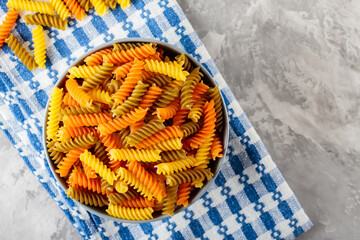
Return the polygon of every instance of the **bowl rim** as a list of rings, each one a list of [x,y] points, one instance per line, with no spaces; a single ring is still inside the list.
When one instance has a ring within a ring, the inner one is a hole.
[[[155,43],[159,45],[162,45],[174,52],[181,54],[183,53],[193,63],[195,63],[195,66],[200,67],[201,71],[204,75],[204,81],[209,82],[214,86],[218,86],[212,76],[203,65],[183,49],[180,49],[171,44],[156,39],[146,38],[122,38],[99,44],[98,46],[88,50],[75,60],[59,77],[57,81],[52,88],[57,87],[64,81],[69,68],[75,66],[91,54],[102,49],[109,47],[116,43]],[[178,213],[182,212],[186,208],[190,207],[195,202],[201,198],[207,191],[214,181],[220,171],[227,153],[229,138],[229,125],[227,109],[225,103],[225,102],[220,90],[219,89],[223,112],[223,129],[222,133],[223,147],[223,156],[215,161],[218,163],[213,176],[209,181],[205,181],[204,186],[198,190],[198,191],[186,207],[182,206],[175,209],[173,216]],[[146,220],[130,220],[117,218],[103,212],[101,209],[81,203],[73,199],[74,203],[88,211],[90,213],[106,219],[123,223],[131,223],[135,224],[144,223],[148,223],[166,219],[172,216],[167,214],[154,218]],[[42,134],[42,142],[47,162],[52,173],[57,182],[65,192],[67,188],[64,185],[62,179],[55,171],[55,166],[49,155],[47,147],[46,131],[47,127],[47,121],[49,110],[50,96],[46,105],[46,112],[44,116],[44,122]]]

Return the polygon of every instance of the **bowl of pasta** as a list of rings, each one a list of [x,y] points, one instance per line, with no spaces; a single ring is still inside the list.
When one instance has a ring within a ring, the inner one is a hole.
[[[227,149],[229,132],[228,119],[224,102],[219,90],[211,76],[204,67],[189,55],[166,43],[154,40],[134,38],[115,41],[101,45],[80,58],[60,77],[58,82],[51,92],[45,117],[44,136],[44,146],[49,166],[55,177],[64,189],[67,195],[87,210],[101,217],[123,222],[138,223],[164,219],[183,210],[202,196],[218,174]]]

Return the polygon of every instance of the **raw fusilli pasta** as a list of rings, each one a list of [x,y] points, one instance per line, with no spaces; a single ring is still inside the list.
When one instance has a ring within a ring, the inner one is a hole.
[[[213,99],[210,103],[206,102],[204,106],[204,122],[203,126],[190,140],[190,146],[193,148],[198,148],[199,145],[203,143],[206,139],[210,137],[211,134],[215,132],[215,121],[216,121],[214,105]]]
[[[188,115],[190,111],[186,109],[181,109],[177,111],[173,119],[173,125],[179,126],[183,125],[184,121],[185,122]]]
[[[115,69],[114,70],[115,76],[116,74],[116,79],[118,80],[122,79],[126,77],[130,71],[131,68],[134,63],[133,62],[130,62],[123,64],[120,66],[119,66]],[[115,50],[115,47],[114,48]]]
[[[98,51],[88,56],[84,59],[84,62],[88,65],[99,65],[103,63],[103,56],[107,54],[112,52],[112,48],[107,48]]]
[[[81,106],[67,106],[69,107],[62,108],[59,113],[59,116],[62,121],[62,118],[67,115],[74,115],[85,114],[98,113],[101,111],[100,107],[93,106],[95,107],[91,108],[85,108]]]
[[[172,79],[172,78],[168,76],[162,75],[157,75],[153,77],[146,80],[146,83],[150,84],[154,84],[158,87],[162,87],[166,85],[173,80]]]
[[[68,9],[65,4],[62,0],[50,0],[50,3],[54,10],[55,10],[62,20],[66,20],[69,16],[70,18],[71,13]]]
[[[115,94],[112,95],[113,100],[114,100],[116,105],[123,103],[126,99],[131,93],[138,82],[140,80],[144,63],[145,62],[135,60],[134,63],[131,68],[123,83],[120,87]]]
[[[161,142],[157,143],[154,145],[148,147],[148,149],[159,149],[163,151],[180,150],[182,147],[181,138],[176,137],[174,138],[167,139]]]
[[[78,171],[73,171],[70,175],[69,180],[68,180],[70,185],[75,186],[77,185],[84,188],[97,193],[105,195],[105,192],[102,192],[100,179],[94,178],[88,178],[85,173],[82,173]]]
[[[184,137],[192,136],[190,135],[192,135],[199,131],[200,127],[200,125],[196,122],[191,121],[187,123],[186,123],[181,126],[180,127],[182,131],[183,129]]]
[[[61,142],[57,142],[55,145],[55,149],[58,151],[64,152],[68,152],[68,151],[83,147],[95,144],[97,139],[96,138],[93,133],[89,133],[89,134],[82,135],[78,137],[74,138],[67,139]]]
[[[95,10],[99,15],[100,16],[102,17],[104,14],[108,13],[108,10],[106,4],[101,0],[90,0],[91,4],[94,6]]]
[[[178,189],[177,196],[177,205],[183,205],[185,208],[188,204],[188,199],[189,199],[192,188],[191,184],[189,183],[183,183],[185,184],[180,184]]]
[[[165,188],[164,190],[162,186],[161,185],[139,162],[135,161],[131,161],[128,165],[128,170],[131,172],[144,184],[154,196],[157,199],[161,201],[166,195]]]
[[[209,90],[209,95],[214,101],[214,105],[216,113],[216,121],[215,126],[217,130],[218,128],[220,132],[221,131],[223,127],[223,109],[220,94],[218,87],[217,86],[214,88]]]
[[[187,76],[185,81],[181,89],[181,96],[180,94],[181,100],[181,109],[186,109],[190,110],[192,108],[193,104],[192,98],[192,94],[197,83],[201,80],[202,74],[200,71],[200,68],[196,68]]]
[[[51,15],[55,15],[55,13],[53,9],[51,4],[46,2],[42,2],[29,0],[9,0],[6,7],[13,8],[20,10],[35,12],[43,13]]]
[[[63,99],[63,104],[66,106],[72,107],[76,107],[76,106],[80,107],[80,104],[71,96],[69,92],[68,92],[66,93],[65,94],[65,95]]]
[[[54,164],[58,165],[61,161],[63,159],[64,153],[54,150],[55,145],[56,141],[52,140],[51,141],[47,141],[47,146],[50,158],[54,163]]]
[[[102,207],[106,205],[108,205],[108,201],[106,197],[105,196],[94,193],[82,191],[79,189],[74,188],[70,186],[65,192],[67,195],[67,197],[69,197],[87,205],[93,206],[97,206]]]
[[[106,211],[109,215],[120,218],[124,219],[133,220],[144,220],[151,219],[153,218],[152,214],[154,210],[150,207],[144,208],[133,208],[123,207],[119,205],[116,205],[110,204],[108,209]]]
[[[160,150],[150,150],[130,149],[114,149],[109,152],[111,157],[111,160],[124,161],[136,161],[151,162],[155,162],[159,160],[160,160]]]
[[[86,16],[86,14],[84,10],[81,6],[77,1],[78,0],[63,0],[65,3],[67,7],[74,16],[80,21]]]
[[[95,136],[96,132],[95,128],[77,127],[68,127],[62,126],[58,131],[57,135],[56,136],[59,141],[62,141],[66,139],[73,138],[86,134],[90,133],[94,133]]]
[[[127,127],[131,124],[136,122],[142,119],[145,115],[147,111],[147,109],[138,108],[134,110],[121,117],[122,118],[113,119],[105,123],[99,124],[98,127],[99,132],[100,130],[101,135],[107,135],[120,130]]]
[[[193,67],[189,59],[184,55],[186,54],[183,54],[176,56],[175,59],[179,64],[181,63],[183,64],[181,64],[186,71],[191,72],[193,69]]]
[[[170,104],[173,100],[179,96],[179,90],[177,89],[171,89],[163,91],[163,93],[154,103],[153,109],[154,108],[163,108]]]
[[[137,59],[139,60],[144,59],[150,56],[151,55],[155,54],[156,50],[155,48],[157,46],[151,43],[150,43],[144,45],[140,47],[132,48],[125,51],[124,50],[120,51],[115,51],[107,54],[103,56],[104,62],[106,62],[116,64],[129,62],[135,60],[133,59]]]
[[[67,27],[68,23],[67,20],[63,20],[60,18],[55,16],[44,14],[35,14],[31,15],[29,14],[24,17],[27,25],[40,25],[48,27],[54,27],[63,30]]]
[[[194,122],[198,122],[201,117],[203,114],[203,109],[206,102],[206,101],[205,97],[202,97],[198,99],[191,109],[188,115],[188,118],[192,120]]]
[[[129,112],[138,106],[142,98],[145,94],[148,86],[149,85],[144,83],[140,81],[139,81],[132,92],[130,96],[120,105],[111,111],[117,116],[121,116]]]
[[[129,6],[130,6],[130,0],[117,0],[117,1],[120,5],[123,10]]]
[[[176,185],[172,186],[168,186],[166,189],[166,196],[163,203],[162,214],[169,214],[171,217],[173,214],[175,209],[176,201],[177,203],[177,198],[178,186]]]
[[[35,61],[23,47],[20,43],[14,36],[15,35],[11,34],[10,35],[5,41],[11,49],[18,57],[23,64],[31,71],[35,69],[37,66],[36,62]]]
[[[205,180],[205,179],[210,180],[213,176],[213,175],[210,170],[211,169],[197,169],[195,170],[188,170],[176,173],[171,174],[166,176],[166,184],[170,186],[173,186],[178,185],[183,183],[196,182],[201,182]]]
[[[70,78],[89,78],[97,72],[99,71],[100,67],[100,65],[93,65],[87,66],[89,65],[79,65],[81,66],[76,66],[72,67],[68,70],[70,74],[69,77]]]
[[[50,98],[49,107],[49,111],[47,121],[47,126],[46,130],[47,140],[55,139],[55,137],[59,128],[59,122],[60,124],[59,116],[58,114],[61,108],[62,99],[63,95],[63,89],[62,89],[55,87],[52,90]]]
[[[89,11],[89,9],[93,7],[90,1],[91,0],[78,0],[79,3],[82,8],[87,12]]]
[[[116,180],[114,183],[114,187],[117,192],[122,193],[126,193],[128,190],[128,184],[121,180]]]
[[[185,80],[181,79],[194,67],[184,55],[179,55],[174,59],[173,55],[169,56],[155,44],[137,43],[120,44],[95,52],[68,70],[64,86],[52,91],[57,98],[52,100],[49,105],[47,126],[55,126],[47,129],[46,138],[50,137],[46,142],[50,159],[56,166],[56,173],[66,180],[68,196],[86,204],[97,206],[109,205],[107,211],[110,215],[127,219],[150,219],[154,210],[160,213],[172,215],[180,205],[186,206],[198,191],[191,191],[195,188],[201,188],[205,182],[213,177],[211,159],[222,156],[223,149],[221,136],[225,135],[215,125],[219,110],[223,115],[223,108],[216,109],[216,102],[222,100],[213,94],[216,88],[211,88],[200,80],[203,76],[199,68],[195,68]],[[159,65],[175,66],[173,73],[167,69],[169,77],[160,71],[148,71],[144,69],[145,62]],[[106,4],[112,8],[121,1],[108,0]],[[92,5],[86,0],[79,0],[79,6]]]
[[[124,201],[117,205],[119,205],[123,207],[138,208],[142,208],[153,207],[155,206],[154,201],[154,199],[152,200],[151,201],[146,198],[139,196],[138,197],[127,200]]]
[[[172,151],[167,151],[161,152],[160,157],[161,155],[161,162],[169,162],[178,160],[186,158],[186,151],[184,150],[174,150]]]
[[[155,168],[157,169],[157,174],[162,174],[167,175],[188,169],[195,166],[196,160],[196,159],[192,157],[188,157],[186,158],[170,162],[160,163],[156,165],[155,164]]]
[[[89,108],[93,107],[92,104],[93,101],[89,95],[81,88],[80,87],[75,79],[68,79],[65,84],[68,91],[72,98],[74,98],[82,107]]]
[[[104,103],[109,105],[111,106],[113,104],[112,99],[109,93],[103,90],[99,87],[97,87],[87,92],[91,98],[95,101],[100,103]]]
[[[109,7],[114,10],[115,8],[116,10],[117,4],[117,0],[105,0],[104,2],[107,7]]]
[[[58,169],[55,170],[56,172],[60,174],[61,177],[63,177],[67,176],[75,162],[79,159],[79,156],[87,149],[91,147],[89,146],[85,147],[79,148],[72,150],[70,150],[58,165]]]
[[[197,83],[194,89],[192,98],[193,102],[195,102],[207,92],[209,88],[207,85],[202,82],[198,82],[200,83]]]
[[[93,151],[95,156],[101,161],[105,163],[107,163],[109,159],[108,154],[106,150],[107,147],[100,141],[102,140],[98,140],[94,146],[94,151]]]
[[[132,133],[127,137],[126,136],[127,141],[130,146],[135,146],[135,145],[156,132],[161,130],[165,128],[164,123],[163,125],[163,120],[152,120],[143,126],[143,127],[136,131]]]
[[[150,86],[141,100],[139,104],[139,107],[146,108],[150,108],[156,100],[160,95],[162,93],[162,89],[158,88],[154,83],[152,86]]]
[[[80,160],[89,166],[93,170],[101,177],[108,182],[109,182],[110,185],[113,185],[114,181],[117,180],[117,177],[116,177],[114,172],[105,165],[97,158],[87,150],[85,150],[80,156]]]
[[[111,118],[110,114],[103,112],[99,112],[101,113],[73,115],[65,116],[64,115],[63,121],[65,126],[70,127],[80,127],[85,126],[89,127],[94,126],[108,122]]]
[[[187,71],[183,71],[182,67],[176,62],[168,62],[166,63],[161,61],[151,60],[145,60],[146,65],[145,66],[145,70],[158,73],[163,74],[176,79],[182,80],[184,81],[189,73]]]
[[[180,100],[179,98],[175,98],[174,100],[165,107],[163,108],[157,108],[155,112],[152,114],[154,115],[156,114],[158,118],[159,119],[166,120],[172,118],[176,113],[180,107]]]
[[[150,191],[148,187],[135,176],[134,174],[122,167],[119,168],[119,174],[118,172],[119,179],[124,181],[129,185],[131,186],[136,190],[142,195],[150,200],[152,199],[153,195]]]
[[[154,145],[160,142],[170,138],[178,137],[182,138],[184,135],[182,130],[177,126],[169,126],[159,131],[135,145],[136,148],[145,148],[149,146]]]
[[[211,148],[211,147],[214,137],[214,133],[211,133],[211,134],[208,139],[207,137],[205,140],[199,147],[197,151],[195,156],[196,160],[196,165],[195,163],[196,168],[194,169],[205,168],[203,169],[207,168],[211,158],[211,152],[210,154]]]
[[[216,133],[212,143],[211,148],[211,155],[213,160],[217,159],[215,158],[217,157],[221,157],[223,156],[222,151],[223,153],[223,144],[221,139],[219,135],[217,134]]]
[[[9,8],[4,20],[0,26],[0,48],[2,47],[4,43],[6,38],[8,37],[11,30],[12,29],[19,14],[19,11],[12,8]]]
[[[90,90],[90,89],[94,88],[100,84],[108,78],[112,72],[114,68],[113,64],[105,63],[103,65],[99,67],[99,69],[95,74],[90,76],[90,78],[88,78],[84,79],[82,86],[82,88],[86,91]]]
[[[37,63],[39,68],[45,68],[46,56],[46,52],[45,39],[43,29],[41,25],[37,25],[33,30],[32,33],[34,44],[34,59],[36,63]]]

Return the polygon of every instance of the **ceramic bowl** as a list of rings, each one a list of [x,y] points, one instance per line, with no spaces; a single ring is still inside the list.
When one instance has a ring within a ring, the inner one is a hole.
[[[158,47],[162,48],[164,50],[164,54],[169,56],[174,57],[182,53],[184,53],[195,67],[200,67],[201,71],[204,75],[203,82],[212,87],[216,86],[215,82],[207,70],[196,60],[191,56],[185,52],[167,43],[151,39],[137,38],[128,38],[126,39],[122,39],[102,44],[79,57],[70,67],[83,63],[85,57],[97,51],[110,47],[115,43],[135,43],[139,42],[152,43],[156,43]],[[224,126],[221,135],[223,141],[224,151],[223,157],[219,158],[215,161],[210,161],[210,167],[214,176],[210,181],[205,181],[203,187],[199,189],[198,188],[193,191],[189,199],[189,203],[187,207],[189,207],[202,196],[213,182],[220,170],[223,161],[226,155],[226,151],[228,146],[229,130],[229,123],[225,104],[221,96],[222,101],[224,121],[223,122]],[[169,215],[161,215],[161,213],[153,213],[153,219],[139,221],[119,219],[111,216],[106,213],[106,208],[93,207],[77,202],[76,203],[88,211],[100,217],[107,219],[125,223],[139,223],[150,222],[164,219],[169,217]],[[49,102],[47,104],[43,132],[43,143],[45,150],[47,161],[53,174],[64,190],[65,191],[67,187],[65,179],[61,178],[59,174],[55,172],[56,167],[53,161],[51,161],[46,145],[46,123],[47,119]],[[65,76],[68,71],[65,71],[60,77],[55,86],[60,87],[64,87],[65,81]],[[174,212],[174,215],[184,210],[186,208],[177,206]]]

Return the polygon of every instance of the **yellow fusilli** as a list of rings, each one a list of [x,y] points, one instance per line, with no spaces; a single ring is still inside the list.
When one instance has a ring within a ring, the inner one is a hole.
[[[176,62],[165,62],[153,60],[147,60],[146,58],[145,63],[145,70],[158,73],[163,74],[176,79],[185,81],[186,77],[186,76],[190,74],[186,71],[183,71],[182,66],[180,65]]]
[[[194,166],[195,166],[197,159],[196,159],[192,157],[188,157],[186,158],[170,162],[162,163],[155,165],[155,167],[157,170],[157,174],[162,174],[167,175],[181,171],[188,169]]]
[[[105,165],[97,158],[87,150],[85,150],[80,156],[80,160],[86,164],[100,176],[105,180],[111,185],[113,185],[115,180],[117,180],[117,177],[116,177],[114,172]]]
[[[33,29],[32,33],[34,44],[34,59],[36,63],[37,63],[39,68],[45,68],[46,56],[46,52],[45,39],[43,29],[44,28],[40,25],[38,25]]]
[[[43,13],[51,15],[55,15],[55,13],[53,9],[51,4],[46,2],[42,2],[29,0],[9,0],[6,7],[13,8],[20,10],[35,12]]]
[[[46,133],[48,141],[49,140],[54,139],[56,135],[59,128],[59,124],[60,122],[58,113],[60,112],[62,101],[63,93],[63,89],[62,89],[55,87],[52,90],[50,97],[49,108],[47,124]]]
[[[124,219],[133,220],[144,220],[151,219],[153,218],[152,214],[154,210],[150,207],[144,208],[134,208],[124,207],[117,205],[110,204],[108,209],[106,211],[109,215],[120,218]]]
[[[68,70],[70,74],[69,77],[70,78],[89,78],[97,72],[99,71],[100,67],[100,65],[89,65],[91,66],[85,65],[81,65],[79,66],[74,66],[72,67]]]
[[[155,162],[159,160],[160,160],[160,150],[153,150],[133,149],[113,149],[109,151],[112,160],[123,161],[134,161],[151,162]]]
[[[102,17],[104,14],[108,13],[108,10],[106,4],[101,0],[90,0],[91,4],[94,6],[95,10],[99,15],[100,16]]]
[[[65,4],[62,0],[50,0],[50,3],[54,10],[55,10],[62,20],[66,20],[69,16],[70,18],[71,13],[68,9]]]

